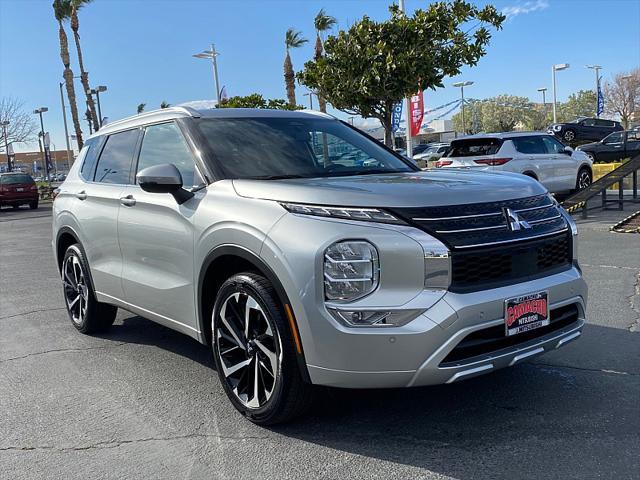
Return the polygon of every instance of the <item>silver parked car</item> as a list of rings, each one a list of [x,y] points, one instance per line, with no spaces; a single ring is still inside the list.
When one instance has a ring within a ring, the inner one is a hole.
[[[109,328],[119,307],[168,326],[212,347],[219,378],[232,404],[255,423],[272,424],[290,419],[308,408],[314,385],[354,388],[407,387],[455,382],[515,364],[560,347],[579,337],[584,324],[587,288],[576,260],[577,228],[568,214],[552,199],[540,183],[521,175],[463,170],[420,171],[415,165],[343,122],[321,113],[231,109],[201,110],[173,107],[110,123],[87,140],[53,204],[53,248],[60,269],[65,302],[74,327],[86,334]]]
[[[537,180],[553,193],[560,193],[583,189],[592,183],[592,161],[583,151],[575,151],[570,147],[566,147],[552,135],[536,132],[509,132],[507,133],[473,135],[452,141],[451,146],[446,155],[436,162],[436,168],[472,168],[495,171],[504,171],[524,174]]]

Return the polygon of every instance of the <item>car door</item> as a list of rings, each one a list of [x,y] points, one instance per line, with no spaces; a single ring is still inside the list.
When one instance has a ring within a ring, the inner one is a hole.
[[[135,183],[126,187],[121,194],[121,208],[118,220],[118,234],[123,260],[122,285],[127,301],[140,313],[168,326],[192,335],[197,329],[194,278],[194,232],[192,220],[204,190],[180,206],[170,194],[145,192]],[[181,173],[185,189],[203,183],[196,167],[193,155],[178,125],[174,121],[148,126],[144,130],[135,171],[138,172],[149,166],[173,163]]]
[[[518,136],[511,139],[516,150],[519,154],[517,158],[517,162],[510,162],[513,166],[517,166],[517,173],[526,173],[533,172],[537,177],[538,181],[544,185],[548,190],[553,191],[557,188],[556,181],[555,163],[553,161],[554,155],[549,154],[540,134],[529,136]]]
[[[132,129],[87,141],[88,149],[79,175],[84,181],[72,184],[74,198],[73,212],[82,231],[83,246],[88,260],[95,289],[97,294],[122,299],[123,293],[121,284],[122,258],[117,233],[117,222],[121,193],[130,180],[132,162],[139,134],[139,129]]]
[[[545,146],[547,154],[549,155],[550,161],[553,165],[552,171],[555,176],[555,191],[567,191],[575,188],[578,168],[578,161],[566,150],[564,145],[552,136],[545,135],[540,137]]]
[[[578,139],[595,141],[599,140],[603,138],[600,127],[596,123],[596,119],[588,118],[583,120],[579,124],[579,129],[577,137]]]
[[[626,132],[621,132],[626,135],[625,150],[625,157],[633,157],[640,154],[640,131],[630,131]]]

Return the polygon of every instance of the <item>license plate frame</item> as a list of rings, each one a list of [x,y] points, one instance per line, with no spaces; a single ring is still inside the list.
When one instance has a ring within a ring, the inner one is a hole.
[[[544,290],[505,299],[504,308],[505,336],[509,337],[547,326],[550,324],[550,317],[548,297],[548,291]]]

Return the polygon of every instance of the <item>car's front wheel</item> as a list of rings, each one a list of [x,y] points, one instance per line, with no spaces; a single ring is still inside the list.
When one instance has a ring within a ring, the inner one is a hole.
[[[212,315],[212,345],[217,371],[225,391],[235,408],[252,421],[264,425],[285,422],[303,413],[309,407],[312,397],[312,386],[304,382],[297,364],[296,349],[291,329],[286,321],[284,309],[269,281],[262,276],[252,273],[241,273],[231,277],[219,288]]]
[[[105,330],[113,324],[117,313],[117,307],[99,302],[96,299],[86,259],[79,244],[75,244],[68,247],[63,260],[61,273],[65,303],[68,314],[75,328],[85,334],[93,333]]]
[[[578,172],[576,183],[576,190],[579,191],[584,189],[591,185],[592,181],[592,174],[588,169],[584,168]]]

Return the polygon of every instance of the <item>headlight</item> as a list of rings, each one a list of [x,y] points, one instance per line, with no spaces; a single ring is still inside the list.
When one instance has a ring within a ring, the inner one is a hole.
[[[556,201],[557,207],[567,223],[571,231],[572,237],[572,258],[574,263],[578,263],[578,232],[577,225],[570,213],[569,213]]]
[[[406,223],[388,212],[374,208],[367,208],[337,207],[289,203],[280,203],[284,208],[292,213],[309,215],[357,220],[386,223],[401,224]]]
[[[557,131],[555,132],[561,131],[562,127],[561,125],[553,125],[553,127],[552,127],[554,131]]]
[[[324,259],[324,276],[325,296],[326,300],[352,301],[363,297],[374,291],[379,283],[379,258],[376,248],[367,241],[343,241],[332,244],[325,252]]]

